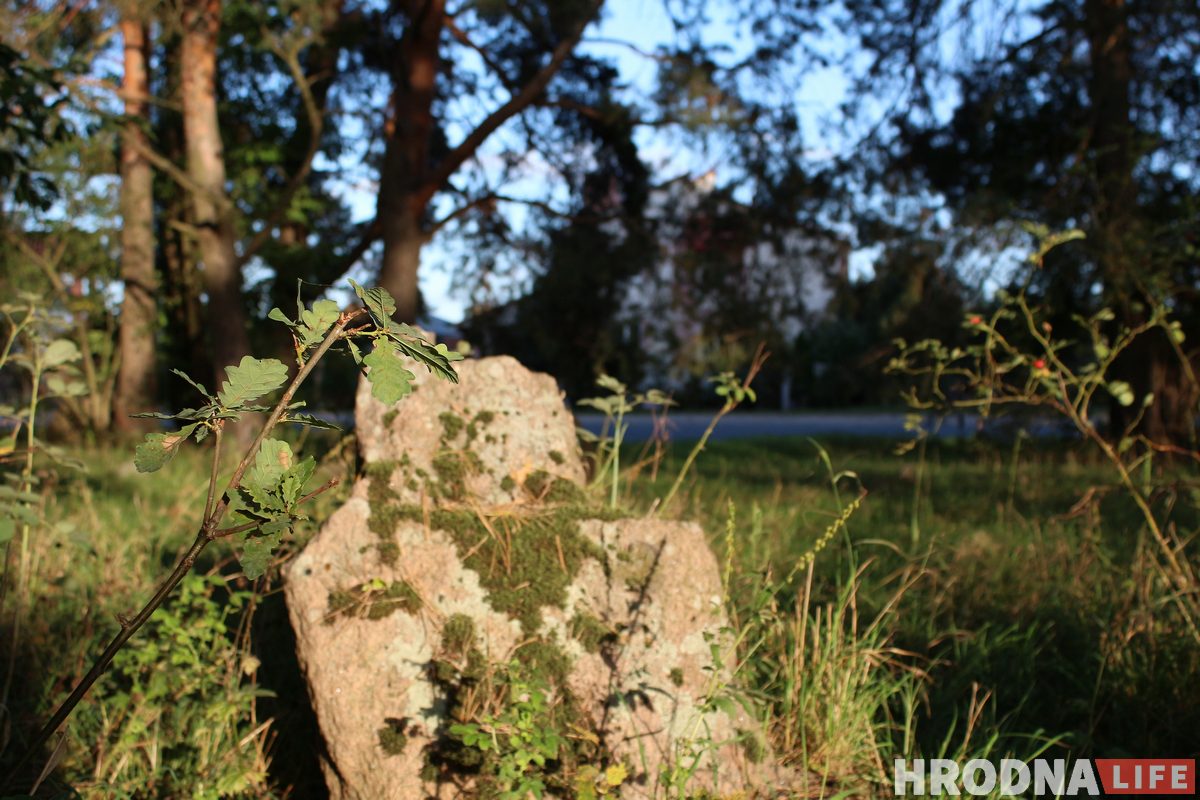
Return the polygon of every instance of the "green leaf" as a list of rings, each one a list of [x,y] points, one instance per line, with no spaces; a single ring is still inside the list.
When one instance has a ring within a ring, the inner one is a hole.
[[[43,363],[46,368],[52,368],[70,362],[78,360],[81,355],[75,343],[65,339],[58,339],[49,344],[43,354]]]
[[[396,308],[395,302],[389,293],[381,287],[366,289],[350,279],[350,283],[356,294],[374,318],[376,322],[382,326],[391,321],[392,316],[395,312]]]
[[[80,380],[68,380],[59,374],[51,374],[46,379],[45,385],[49,394],[59,397],[78,397],[86,395],[88,391],[86,384]]]
[[[453,383],[458,383],[458,378],[450,363],[462,359],[462,355],[449,349],[442,343],[434,345],[419,337],[409,339],[391,333],[389,338],[400,352],[425,366],[434,374]]]
[[[196,381],[184,372],[177,369],[172,369],[171,372],[184,380],[196,389],[198,392],[211,401],[213,399],[203,384]]]
[[[294,458],[290,447],[287,442],[275,439],[265,439],[256,455],[254,464],[246,473],[242,483],[244,487],[253,491],[270,492],[279,486],[281,478],[294,465]]]
[[[301,312],[299,338],[303,347],[308,347],[318,344],[337,321],[340,315],[340,308],[336,302],[329,300],[320,300],[314,303],[312,309],[306,309]]]
[[[291,508],[302,495],[304,487],[315,471],[316,467],[315,459],[310,456],[291,467],[282,476],[280,480],[281,493],[287,508]]]
[[[1134,401],[1134,394],[1132,388],[1127,382],[1118,380],[1109,382],[1107,389],[1122,407],[1129,407]]]
[[[291,327],[295,327],[296,323],[286,316],[286,315],[282,310],[275,306],[268,314],[268,319],[286,324]]]
[[[10,518],[0,518],[0,545],[6,544],[14,537],[15,531],[15,521]]]
[[[394,404],[412,392],[411,381],[415,379],[415,375],[406,369],[398,357],[396,348],[391,341],[382,339],[375,342],[374,350],[364,358],[364,364],[371,369],[366,375],[372,386],[372,395],[380,401],[388,405]]]
[[[136,447],[134,463],[138,472],[147,473],[157,471],[167,464],[175,455],[182,444],[198,424],[194,423],[172,433],[155,433],[147,434],[143,442]]]
[[[243,541],[242,552],[238,557],[245,577],[251,580],[259,578],[266,572],[270,565],[273,553],[281,542],[282,532],[277,532],[251,533],[244,536]]]
[[[289,414],[284,415],[280,420],[282,422],[300,424],[319,429],[328,430],[342,430],[339,426],[333,423],[308,414]]]
[[[222,405],[228,407],[236,407],[276,390],[286,382],[288,373],[285,365],[276,359],[257,359],[245,355],[238,366],[227,367],[227,379],[223,383],[218,397]]]

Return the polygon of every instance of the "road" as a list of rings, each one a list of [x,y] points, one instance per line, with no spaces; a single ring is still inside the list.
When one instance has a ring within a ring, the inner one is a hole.
[[[907,438],[915,434],[905,429],[906,414],[902,412],[806,412],[788,413],[766,412],[734,412],[721,421],[712,436],[713,440],[765,437],[828,436],[862,436],[888,438]],[[712,419],[712,412],[677,412],[669,415],[668,430],[671,440],[682,441],[698,439]],[[928,418],[924,426],[928,429],[937,428],[936,435],[946,437],[974,437],[980,430],[978,415],[969,413],[951,415],[938,426],[935,418]],[[643,441],[652,435],[652,420],[648,415],[638,414],[626,418],[628,428],[627,441]],[[593,433],[599,433],[604,417],[596,413],[581,413],[576,415],[580,425]],[[1044,437],[1064,434],[1062,427],[1046,420],[1030,426],[1035,436]],[[990,422],[984,429],[997,435],[1003,432]],[[1002,429],[1011,435],[1011,425]]]

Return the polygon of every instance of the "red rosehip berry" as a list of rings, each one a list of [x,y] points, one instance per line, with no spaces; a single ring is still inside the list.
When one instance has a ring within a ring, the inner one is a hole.
[[[975,315],[969,318],[969,323],[974,326],[982,325],[982,317],[978,315]]]
[[[1033,366],[1035,370],[1044,370],[1046,367],[1046,362],[1042,359],[1038,358],[1033,362]]]

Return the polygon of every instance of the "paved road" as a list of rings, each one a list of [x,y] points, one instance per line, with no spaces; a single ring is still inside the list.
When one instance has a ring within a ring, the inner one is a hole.
[[[907,438],[914,434],[905,430],[906,413],[900,412],[808,412],[786,413],[760,412],[734,412],[721,421],[712,436],[712,440],[763,437],[828,436],[861,436],[895,438]],[[681,441],[699,439],[712,418],[712,412],[677,412],[669,415],[668,428],[671,439]],[[938,426],[935,418],[928,418],[924,426],[944,437],[973,437],[979,433],[979,418],[975,413],[953,414]],[[644,441],[652,434],[652,421],[648,415],[632,415],[628,420],[628,441]],[[578,424],[594,433],[599,432],[604,416],[594,413],[577,414]],[[1063,435],[1062,427],[1044,421],[1033,426],[1034,436]],[[985,429],[996,434],[1003,433],[994,424],[988,424]],[[1010,434],[1015,428],[1005,428]]]

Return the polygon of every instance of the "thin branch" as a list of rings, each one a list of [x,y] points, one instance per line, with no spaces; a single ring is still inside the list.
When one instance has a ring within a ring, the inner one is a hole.
[[[561,41],[554,50],[549,62],[536,73],[523,88],[502,105],[493,111],[468,135],[443,158],[425,184],[423,191],[426,201],[448,181],[451,177],[499,127],[532,104],[542,94],[546,87],[578,44],[586,27],[595,16],[602,4],[602,0],[593,0],[590,10],[572,34]]]
[[[430,226],[429,230],[431,234],[441,230],[448,224],[472,211],[498,202],[515,203],[537,208],[554,217],[571,220],[578,219],[576,215],[556,209],[550,204],[544,201],[515,197],[494,192],[473,199],[456,208]]]
[[[238,260],[239,267],[245,265],[271,238],[274,228],[286,214],[294,197],[311,173],[313,163],[319,149],[324,125],[323,115],[313,96],[310,81],[305,75],[297,54],[298,45],[285,51],[282,47],[275,49],[276,53],[289,69],[300,95],[310,129],[310,140],[299,167],[283,189],[274,207],[263,220],[262,227],[246,244]]]
[[[487,50],[475,43],[466,32],[459,27],[452,16],[448,15],[444,18],[444,25],[459,42],[478,54],[484,63],[495,75],[502,85],[512,93],[517,92],[516,88],[509,79],[500,64],[491,57]]]
[[[629,41],[611,37],[591,37],[593,38],[582,39],[580,43],[583,45],[595,44],[602,45],[610,45],[622,47],[644,58],[655,61],[662,62],[667,62],[672,59],[665,54],[649,51]]]
[[[208,491],[203,518],[208,519],[212,512],[214,505],[220,460],[223,428],[223,421],[218,421],[214,428],[215,443],[210,474]]]

